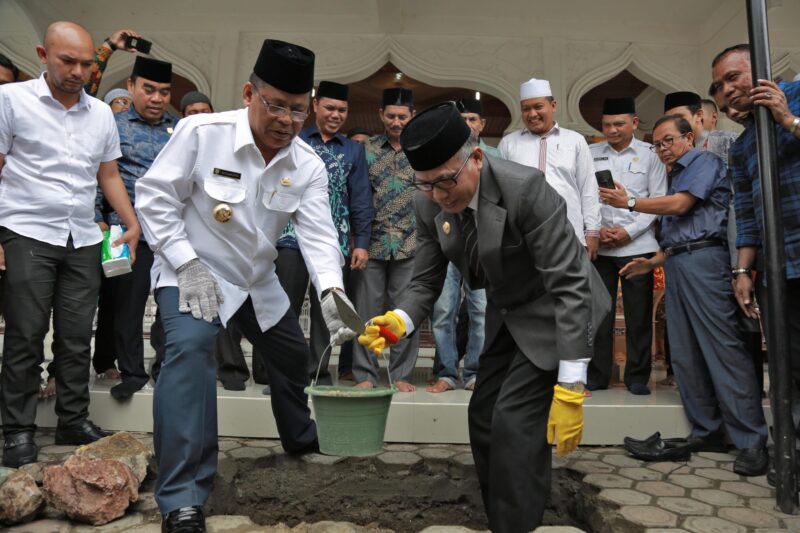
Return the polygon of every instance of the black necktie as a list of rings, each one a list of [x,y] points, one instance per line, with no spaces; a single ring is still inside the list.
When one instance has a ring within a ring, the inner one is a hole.
[[[465,250],[468,260],[468,264],[474,280],[480,287],[486,287],[486,281],[485,274],[481,266],[478,249],[477,229],[474,218],[474,212],[472,208],[467,208],[460,214],[460,221],[461,229],[465,242]]]

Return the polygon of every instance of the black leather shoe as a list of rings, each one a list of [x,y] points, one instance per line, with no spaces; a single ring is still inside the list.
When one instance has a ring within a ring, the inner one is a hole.
[[[110,433],[106,432],[87,419],[76,425],[70,426],[57,426],[55,434],[55,444],[60,445],[79,445],[88,444],[110,435]]]
[[[183,507],[172,511],[162,518],[162,533],[204,533],[206,530],[203,512],[201,506],[193,506],[189,507]]]
[[[2,462],[4,466],[11,468],[18,468],[23,465],[36,462],[38,454],[38,446],[34,443],[33,432],[23,432],[6,436],[3,451]]]
[[[744,449],[740,451],[734,463],[733,471],[736,473],[743,476],[759,476],[767,473],[768,461],[768,455],[766,449],[762,448],[752,448],[750,449]]]
[[[685,444],[689,444],[685,438],[673,438],[661,439],[660,432],[656,432],[645,439],[636,439],[632,437],[624,437],[624,444],[629,445],[646,445],[651,446],[656,444],[660,441],[675,446]]]
[[[644,441],[636,442],[626,442],[623,447],[635,458],[646,461],[674,461],[679,462],[688,461],[691,455],[691,451],[685,441],[680,439],[662,440],[659,437],[658,440],[649,439],[649,442]]]

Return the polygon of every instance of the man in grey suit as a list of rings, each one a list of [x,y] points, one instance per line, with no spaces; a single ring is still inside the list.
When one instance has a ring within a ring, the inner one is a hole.
[[[486,341],[480,360],[475,391],[469,406],[470,439],[490,528],[494,532],[528,532],[540,525],[549,491],[551,453],[546,442],[556,440],[558,454],[570,453],[579,443],[582,429],[583,388],[596,328],[610,310],[610,298],[567,218],[564,199],[549,185],[541,171],[485,155],[469,138],[469,130],[452,101],[432,107],[411,120],[401,135],[401,145],[415,173],[414,185],[420,190],[415,199],[418,238],[413,278],[397,308],[373,319],[358,342],[377,352],[389,342],[377,328],[382,325],[401,338],[427,317],[443,286],[449,261],[455,263],[471,287],[487,288]]]

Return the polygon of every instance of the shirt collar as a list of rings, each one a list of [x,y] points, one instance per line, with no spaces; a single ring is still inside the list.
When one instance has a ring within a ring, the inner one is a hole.
[[[138,112],[132,104],[127,110],[122,112],[127,119],[131,121],[137,120],[142,122],[147,125],[155,127],[160,126],[165,123],[174,123],[175,121],[173,116],[166,110],[164,114],[159,121],[154,124],[146,121]]]
[[[38,98],[41,99],[44,97],[48,98],[57,103],[61,104],[54,98],[45,78],[47,72],[42,72],[40,76],[37,80],[35,89]],[[83,107],[90,109],[92,104],[91,99],[82,88],[81,89],[79,100],[76,107],[79,108]]]
[[[234,152],[238,152],[242,148],[246,146],[251,146],[254,150],[259,151],[257,146],[254,140],[248,117],[248,107],[238,110],[236,121],[236,126],[234,148]],[[279,150],[270,163],[270,164],[278,160],[288,157],[290,165],[294,168],[297,168],[297,142],[298,136],[295,136],[289,145]]]
[[[609,153],[621,155],[630,150],[639,155],[641,149],[647,150],[646,146],[640,141],[634,137],[626,148],[619,152],[612,147],[608,142],[609,141],[604,141],[605,145],[603,149],[604,151]]]
[[[673,174],[679,170],[681,170],[689,166],[695,159],[701,155],[702,151],[696,148],[693,148],[678,159],[673,166]],[[675,168],[679,166],[679,168]]]
[[[479,201],[480,189],[480,178],[477,183],[476,189],[474,194],[468,206],[475,213],[477,213]]]
[[[317,137],[322,144],[327,144],[322,138],[322,136],[316,124],[312,124],[312,125],[308,127],[301,131],[300,135],[306,138]],[[337,132],[330,140],[329,142],[335,141],[340,144],[344,144],[344,137],[341,133]]]

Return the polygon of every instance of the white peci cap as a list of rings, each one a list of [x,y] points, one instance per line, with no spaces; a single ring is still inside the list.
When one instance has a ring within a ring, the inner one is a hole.
[[[551,97],[552,93],[549,81],[548,80],[544,80],[532,78],[532,79],[522,83],[520,87],[520,101],[532,98],[545,97]]]

